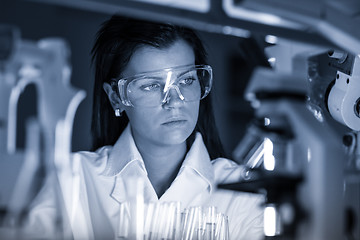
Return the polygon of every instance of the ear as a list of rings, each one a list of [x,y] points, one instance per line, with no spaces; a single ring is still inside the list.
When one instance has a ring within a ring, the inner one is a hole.
[[[113,90],[112,86],[108,83],[104,82],[106,83],[103,83],[103,88],[107,95],[114,111],[116,110],[114,109],[120,109],[121,112],[122,110],[122,104],[120,99],[117,93]]]

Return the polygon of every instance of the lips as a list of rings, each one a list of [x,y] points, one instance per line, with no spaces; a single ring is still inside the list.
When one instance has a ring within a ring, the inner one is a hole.
[[[179,117],[172,117],[167,119],[161,124],[164,125],[171,125],[184,124],[187,120],[183,118]]]

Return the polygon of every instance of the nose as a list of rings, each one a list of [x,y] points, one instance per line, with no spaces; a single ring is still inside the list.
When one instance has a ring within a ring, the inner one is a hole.
[[[162,105],[165,107],[175,107],[183,104],[184,98],[179,89],[178,86],[174,85],[169,87],[168,91],[166,91],[165,95],[162,101]]]

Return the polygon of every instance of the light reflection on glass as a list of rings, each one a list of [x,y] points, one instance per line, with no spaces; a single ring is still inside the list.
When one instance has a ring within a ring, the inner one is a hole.
[[[276,230],[277,228],[277,215],[276,208],[273,206],[266,206],[264,212],[264,232],[265,236],[275,236],[277,232]]]
[[[264,138],[264,168],[269,171],[273,171],[275,168],[275,159],[273,155],[273,145],[272,141],[268,138]]]

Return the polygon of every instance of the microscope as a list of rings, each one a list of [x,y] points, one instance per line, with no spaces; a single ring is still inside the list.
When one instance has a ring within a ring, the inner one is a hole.
[[[360,119],[359,113],[360,97],[360,56],[340,51],[307,46],[292,54],[292,62],[287,72],[275,68],[257,68],[254,72],[245,92],[245,97],[255,110],[255,116],[248,129],[247,133],[234,152],[235,159],[248,166],[239,182],[218,186],[222,188],[253,193],[261,193],[266,196],[264,204],[264,239],[309,239],[313,240],[342,239],[359,239],[358,221],[360,217],[359,185],[360,187],[359,141]]]

